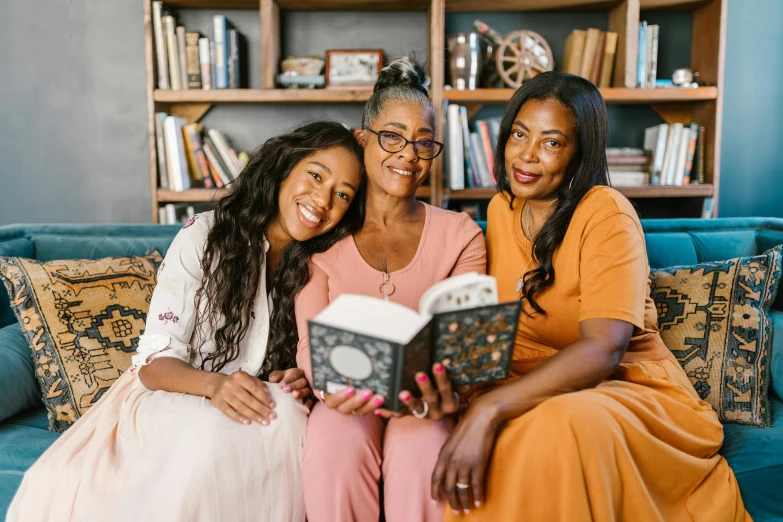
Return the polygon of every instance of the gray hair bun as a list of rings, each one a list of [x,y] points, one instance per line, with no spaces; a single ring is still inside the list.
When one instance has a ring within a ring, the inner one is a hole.
[[[422,92],[427,96],[429,92],[430,79],[423,65],[415,61],[415,58],[403,57],[393,61],[382,69],[377,80],[374,89],[374,93],[390,87],[399,86],[407,86]]]

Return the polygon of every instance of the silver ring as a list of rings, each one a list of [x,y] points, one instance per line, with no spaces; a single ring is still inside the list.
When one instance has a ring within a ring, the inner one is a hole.
[[[423,400],[422,399],[423,406],[423,410],[422,412],[412,411],[412,414],[417,418],[422,419],[427,417],[429,411],[429,407],[427,401]]]
[[[322,390],[318,390],[318,393],[321,401],[323,401],[325,400],[324,395],[324,391]]]
[[[468,489],[470,486],[467,484],[463,484],[458,482],[455,484],[457,488],[462,489]]]

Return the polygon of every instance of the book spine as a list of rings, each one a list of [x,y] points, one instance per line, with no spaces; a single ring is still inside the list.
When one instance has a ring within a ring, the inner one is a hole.
[[[588,28],[579,74],[581,76],[586,79],[590,80],[593,68],[593,64],[598,43],[600,36],[600,30],[593,28]]]
[[[200,124],[192,123],[183,126],[183,137],[185,148],[186,156],[190,174],[189,178],[193,181],[195,186],[201,185],[203,181],[204,172],[202,172],[199,165],[195,153],[197,139],[200,143],[200,133],[203,126]]]
[[[487,188],[492,186],[492,182],[489,173],[486,160],[481,143],[481,139],[478,132],[470,132],[470,145],[471,151],[475,157],[477,162],[480,179],[480,186]]]
[[[705,148],[706,130],[704,126],[699,127],[698,137],[697,152],[698,152],[697,159],[698,164],[697,175],[697,182],[701,184],[705,183]]]
[[[661,175],[663,167],[667,141],[667,137],[669,132],[669,124],[661,124],[655,149],[653,169],[652,173],[653,177],[653,184],[662,184]]]
[[[158,89],[170,90],[171,88],[166,50],[165,39],[163,30],[162,13],[162,1],[155,1],[152,3],[153,17],[153,23],[156,63],[157,67],[157,71]]]
[[[694,161],[694,157],[695,153],[699,127],[697,123],[691,123],[690,128],[689,140],[688,143],[687,158],[685,166],[685,173],[683,183],[685,185],[690,184]]]
[[[213,40],[215,48],[215,73],[213,78],[214,82],[214,87],[218,89],[228,89],[227,63],[226,26],[226,20],[224,15],[215,15],[213,18]]]
[[[465,168],[465,177],[467,185],[471,188],[475,186],[474,160],[471,155],[470,148],[470,135],[468,121],[467,108],[464,106],[460,106],[459,109],[460,122],[462,129],[462,137]]]
[[[220,158],[216,148],[210,137],[205,137],[203,145],[205,153],[210,164],[218,175],[221,181],[221,185],[225,186],[231,183],[231,178],[227,173],[227,168]]]
[[[227,168],[226,173],[231,176],[232,179],[235,179],[238,173],[238,168],[236,155],[231,149],[221,132],[216,129],[211,129],[207,132],[214,144],[220,156]]]
[[[185,171],[187,167],[180,164],[180,152],[179,148],[182,144],[182,140],[181,125],[178,118],[174,116],[168,116],[164,122],[164,126],[167,166],[167,171],[169,178],[169,186],[171,190],[178,191],[184,190],[183,179],[181,173],[184,166]]]
[[[651,59],[650,73],[649,88],[656,88],[657,74],[658,48],[659,42],[659,25],[652,25],[653,30],[652,34]]]
[[[476,126],[480,136],[482,145],[484,149],[484,154],[487,161],[487,165],[491,183],[493,186],[496,182],[494,171],[494,154],[492,150],[489,134],[487,123],[483,120],[476,121]]]
[[[229,78],[228,82],[229,88],[236,89],[240,87],[240,69],[238,32],[234,29],[228,30],[228,45],[229,49],[228,56],[229,56],[228,63]]]
[[[646,59],[645,55],[646,47],[646,34],[647,22],[644,21],[639,24],[638,39],[637,73],[637,79],[636,83],[638,88],[643,88],[645,85],[645,67]]]
[[[567,59],[568,68],[563,71],[572,74],[579,75],[582,59],[584,55],[587,32],[583,30],[574,30],[569,38],[573,39]]]
[[[182,89],[188,89],[187,64],[185,34],[186,30],[184,26],[178,26],[176,29],[176,35],[179,59],[179,72]]]
[[[168,115],[164,112],[155,113],[156,152],[158,172],[159,187],[163,189],[169,189],[166,153],[164,130],[164,123],[165,119]]]
[[[448,153],[448,187],[452,190],[462,190],[465,188],[464,147],[462,140],[462,132],[460,118],[460,107],[454,104],[450,104],[447,109]]]
[[[611,86],[611,82],[615,59],[617,46],[618,34],[615,32],[607,32],[604,55],[599,82],[599,88],[607,88]]]
[[[199,60],[202,83],[202,88],[209,91],[212,87],[209,41],[207,38],[200,38],[198,42]]]
[[[598,86],[605,53],[605,49],[607,33],[602,31],[599,36],[598,43],[595,50],[593,61],[593,68],[590,76],[590,80],[594,85]]]
[[[652,85],[650,81],[651,77],[652,57],[652,46],[654,29],[655,25],[648,25],[646,29],[645,40],[645,53],[644,76],[644,88],[652,88]]]
[[[171,89],[178,90],[182,89],[179,62],[179,54],[177,48],[177,42],[175,28],[176,22],[172,16],[168,15],[163,17],[164,30],[166,38],[166,45],[168,56],[169,74]]]
[[[185,33],[186,51],[186,65],[188,85],[188,89],[201,89],[202,85],[200,65],[199,48],[199,33]]]

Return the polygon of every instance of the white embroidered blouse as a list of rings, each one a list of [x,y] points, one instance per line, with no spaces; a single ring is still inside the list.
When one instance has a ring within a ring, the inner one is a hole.
[[[152,296],[144,333],[140,339],[137,352],[132,359],[131,371],[135,372],[158,357],[175,357],[200,369],[204,356],[215,351],[214,331],[209,330],[207,322],[196,329],[197,320],[205,313],[206,304],[202,301],[197,312],[195,304],[197,295],[201,290],[203,272],[202,263],[208,233],[212,226],[214,218],[213,211],[194,215],[177,234],[158,270],[157,285]],[[266,267],[264,263],[261,269],[260,283],[251,316],[251,325],[240,344],[239,355],[235,360],[225,365],[219,372],[226,374],[241,370],[253,375],[258,374],[263,365],[268,341],[271,305],[266,288]],[[263,237],[264,251],[268,251],[269,244]],[[205,369],[212,371],[211,363],[207,363]]]

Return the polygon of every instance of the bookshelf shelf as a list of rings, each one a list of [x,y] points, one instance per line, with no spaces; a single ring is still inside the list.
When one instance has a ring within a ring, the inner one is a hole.
[[[608,104],[626,104],[669,103],[703,101],[715,100],[718,96],[718,89],[714,87],[701,87],[697,88],[648,89],[626,88],[609,88],[601,89],[601,93]],[[508,102],[515,91],[511,89],[477,89],[473,91],[448,90],[444,91],[444,96],[447,100],[458,103],[504,104]]]
[[[157,194],[158,203],[179,203],[208,202],[215,201],[224,195],[228,191],[225,189],[212,189],[196,188],[183,191],[175,191],[158,189]],[[422,186],[417,192],[417,198],[430,198],[431,192],[429,186]]]
[[[641,198],[676,198],[699,197],[712,197],[714,192],[714,187],[709,184],[692,184],[694,185],[676,186],[646,186],[624,187],[614,187],[620,192],[628,198],[632,199]],[[471,188],[462,190],[446,192],[445,196],[453,200],[477,200],[490,199],[498,193],[495,188]]]
[[[640,0],[640,9],[644,10],[653,9],[692,10],[703,6],[709,2],[709,0]]]
[[[180,90],[161,90],[155,89],[153,96],[154,101],[162,103],[279,103],[283,102],[298,103],[350,103],[367,101],[372,93],[372,89],[258,89]]]
[[[501,11],[539,11],[562,10],[608,10],[621,4],[623,0],[485,0],[478,6],[475,0],[445,0],[446,11],[452,12]]]

